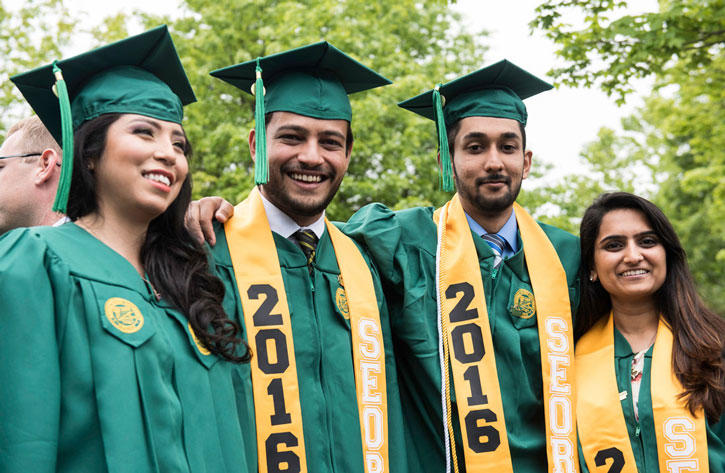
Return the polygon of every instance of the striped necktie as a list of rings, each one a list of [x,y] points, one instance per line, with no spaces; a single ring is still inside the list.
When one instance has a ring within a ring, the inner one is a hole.
[[[307,260],[308,269],[312,272],[312,267],[311,265],[314,260],[316,251],[316,246],[318,242],[318,238],[311,229],[303,229],[301,228],[293,234],[293,236],[300,246]]]
[[[480,235],[493,250],[495,254],[494,269],[498,268],[503,260],[502,255],[503,251],[506,246],[506,240],[497,234],[485,233],[487,234]]]

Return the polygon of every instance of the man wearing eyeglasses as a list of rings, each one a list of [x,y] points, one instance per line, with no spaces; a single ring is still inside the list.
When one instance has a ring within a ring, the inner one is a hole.
[[[62,150],[36,115],[22,120],[11,127],[4,142],[0,148],[0,235],[14,228],[57,224],[65,222],[65,216],[52,211],[52,206],[59,180]]]

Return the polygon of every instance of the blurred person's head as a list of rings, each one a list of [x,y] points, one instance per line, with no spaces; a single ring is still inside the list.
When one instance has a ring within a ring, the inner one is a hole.
[[[60,147],[37,116],[33,116],[22,120],[11,127],[0,149],[0,234],[15,228],[54,224],[62,215],[51,211],[59,180],[62,153]]]

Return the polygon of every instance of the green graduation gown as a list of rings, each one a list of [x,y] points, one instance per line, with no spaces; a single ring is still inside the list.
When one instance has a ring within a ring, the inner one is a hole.
[[[445,470],[440,371],[436,314],[435,265],[437,228],[433,220],[434,208],[416,208],[395,212],[380,204],[371,204],[358,211],[341,230],[364,245],[379,268],[389,306],[398,366],[398,373],[409,447],[411,471],[440,472]],[[526,266],[521,241],[519,236],[519,251],[493,271],[494,253],[481,237],[473,235],[481,272],[494,347],[507,431],[514,471],[521,473],[538,473],[546,470],[546,458],[542,376],[536,316],[517,303],[516,294],[522,289],[533,292]],[[578,239],[565,231],[541,224],[557,252],[566,272],[570,298],[573,308],[578,304],[578,282],[577,275],[580,259]],[[463,453],[455,403],[452,414],[458,449],[459,466],[463,472]]]
[[[353,366],[350,323],[337,306],[336,298],[340,273],[329,233],[325,231],[317,246],[312,276],[308,270],[305,256],[297,244],[273,232],[289,307],[298,377],[304,437],[308,471],[318,473],[363,473],[362,444]],[[371,268],[380,315],[385,351],[388,410],[389,453],[390,473],[407,472],[399,392],[397,385],[388,314],[377,272]],[[226,311],[244,326],[244,319],[236,281],[223,228],[219,224],[216,228],[217,242],[212,251],[217,268],[217,274],[224,282],[226,290],[224,305]],[[237,387],[246,404],[248,425],[255,426],[254,403],[249,364],[245,365],[243,377]],[[256,471],[257,458],[256,433],[251,429],[245,433],[246,456],[250,461],[250,470]]]
[[[75,224],[69,223],[57,228],[41,227],[11,231],[0,239],[0,433],[0,473],[34,472],[195,473],[239,472],[247,469],[242,434],[237,410],[238,403],[232,381],[240,367],[201,352],[189,332],[186,318],[163,301],[158,301],[129,262]],[[113,308],[122,298],[126,309]]]
[[[659,473],[659,467],[655,428],[652,409],[651,382],[652,346],[645,354],[645,360],[640,389],[638,406],[639,423],[635,417],[632,399],[631,374],[632,361],[635,354],[622,334],[615,328],[614,332],[615,368],[617,383],[619,392],[627,391],[627,396],[621,403],[633,453],[637,466],[637,470],[641,473]],[[710,473],[725,473],[725,413],[723,413],[717,423],[706,422],[709,469]],[[590,473],[580,448],[579,453],[582,473]]]

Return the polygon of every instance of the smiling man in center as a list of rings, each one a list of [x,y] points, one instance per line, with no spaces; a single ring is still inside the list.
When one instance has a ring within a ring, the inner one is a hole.
[[[255,162],[255,186],[247,199],[235,207],[234,216],[223,226],[217,225],[213,257],[226,289],[224,305],[229,315],[240,321],[253,354],[249,373],[237,381],[237,389],[245,395],[249,414],[246,444],[257,446],[247,453],[251,472],[315,472],[366,473],[407,471],[401,412],[387,311],[378,275],[356,244],[325,219],[325,209],[334,196],[347,170],[352,151],[351,108],[347,94],[389,84],[388,80],[349,57],[325,41],[214,71],[212,75],[255,95],[255,129],[249,133],[250,152]]]

